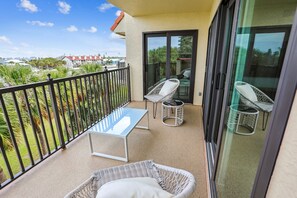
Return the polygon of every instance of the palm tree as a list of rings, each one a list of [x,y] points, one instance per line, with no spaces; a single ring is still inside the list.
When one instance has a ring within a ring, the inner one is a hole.
[[[12,126],[15,138],[16,138],[17,142],[21,141],[20,140],[21,135],[21,130],[17,117],[16,112],[14,109],[14,107],[11,99],[7,97],[6,96],[5,102],[6,100],[6,109],[10,117],[10,122]],[[12,139],[11,139],[9,131],[7,125],[6,121],[5,121],[3,113],[1,108],[0,113],[0,139],[1,143],[5,150],[9,150],[13,149]],[[4,182],[6,179],[6,177],[2,167],[0,165],[0,183]]]
[[[80,65],[79,71],[80,72],[76,74],[83,74],[90,73],[99,72],[103,70],[103,68],[101,64],[96,64],[88,63],[86,64],[85,64],[81,66]]]
[[[13,86],[22,84],[26,84],[30,82],[34,82],[38,80],[38,76],[34,75],[30,67],[26,67],[18,65],[14,65],[16,66],[0,66],[0,75],[7,84],[7,86]],[[31,110],[33,119],[32,122],[34,128],[37,134],[41,147],[42,153],[43,155],[47,154],[46,146],[43,134],[40,126],[41,120],[42,119],[38,113],[36,101],[35,102],[34,96],[32,91],[27,91],[29,103],[31,105],[28,107],[26,105],[26,99],[23,93],[21,92],[16,92],[17,97],[19,101],[19,102],[23,112],[24,111],[28,112],[28,108],[32,109]],[[42,101],[42,97],[38,97],[40,98],[39,102],[41,110],[45,111],[46,107]],[[27,120],[25,120],[24,124],[28,124],[30,122]]]

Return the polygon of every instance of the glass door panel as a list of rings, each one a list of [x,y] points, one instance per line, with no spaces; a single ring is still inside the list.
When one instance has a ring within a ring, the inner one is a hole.
[[[244,81],[254,85],[259,88],[272,99],[274,99],[278,83],[278,78],[280,74],[282,64],[282,60],[284,53],[283,46],[287,28],[282,28],[279,30],[274,30],[280,32],[266,33],[259,33],[251,34],[254,36],[254,40],[251,43],[250,51],[251,55],[249,60],[245,68],[245,72],[243,78]]]
[[[178,78],[180,81],[180,85],[174,97],[186,101],[190,99],[190,89],[191,75],[192,63],[193,41],[193,36],[171,36],[170,57],[170,78]]]
[[[147,56],[146,63],[146,86],[145,88],[147,94],[154,86],[160,82],[165,80],[166,78],[166,69],[167,49],[167,40],[166,36],[159,36],[157,37],[148,37],[147,40],[147,51],[146,58]]]
[[[275,103],[274,98],[279,80],[291,26],[297,3],[286,0],[275,0],[272,7],[270,0],[242,0],[239,11],[239,15],[235,40],[235,48],[232,63],[229,71],[230,79],[228,79],[229,88],[229,93],[226,97],[227,108],[221,111],[225,113],[221,120],[221,128],[223,128],[220,146],[219,158],[217,162],[217,167],[215,180],[218,197],[250,197],[252,192],[255,178],[266,136],[270,117],[272,111]],[[283,15],[284,11],[288,14]]]
[[[144,94],[148,93],[156,84],[170,78],[178,78],[180,81],[180,86],[175,95],[174,94],[174,99],[178,99],[184,102],[191,103],[193,102],[194,82],[194,77],[196,62],[196,58],[197,36],[198,31],[194,30],[188,31],[173,31],[161,33],[153,33],[145,34],[144,59],[145,57],[144,64],[145,62],[144,68],[145,72],[144,81]]]

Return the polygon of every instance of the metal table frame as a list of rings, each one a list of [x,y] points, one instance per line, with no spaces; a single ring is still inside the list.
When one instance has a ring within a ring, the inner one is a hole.
[[[88,131],[89,140],[91,152],[92,155],[111,159],[127,162],[129,161],[128,148],[128,140],[127,138],[134,128],[145,129],[149,130],[149,117],[148,110],[143,109],[129,108],[118,108],[120,109],[116,110],[95,125],[91,128]],[[95,152],[94,153],[92,138],[92,134],[103,135],[104,135],[121,138],[124,140],[125,157],[116,156],[103,153]],[[125,128],[115,129],[117,124],[119,125],[124,123],[124,118],[127,118],[133,121]],[[137,124],[142,120],[145,115],[147,116],[147,126],[138,126]],[[116,132],[117,134],[113,133]]]
[[[175,100],[175,102],[179,102],[181,104],[177,105],[174,105],[166,104],[166,100],[165,102],[162,102],[162,113],[161,111],[162,117],[162,123],[167,126],[179,126],[183,123],[184,113],[184,102],[183,102],[180,100]],[[166,120],[170,120],[168,119],[172,119],[174,120],[174,124],[170,124],[166,123]]]
[[[257,109],[240,104],[234,104],[230,106],[229,118],[228,123],[227,125],[229,129],[234,130],[235,133],[237,134],[244,135],[249,136],[247,135],[252,135],[255,133],[259,115],[259,111]],[[250,131],[249,133],[245,132],[240,132],[239,130],[239,126],[240,126],[244,127]]]

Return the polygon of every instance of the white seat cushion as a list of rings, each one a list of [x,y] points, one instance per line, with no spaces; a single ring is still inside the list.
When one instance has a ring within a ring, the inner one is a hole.
[[[273,108],[273,104],[272,103],[262,102],[256,101],[255,104],[262,110],[266,112],[271,112]]]
[[[109,182],[105,184],[97,191],[97,195],[96,198],[170,198],[174,197],[174,196],[161,188],[156,179],[148,177],[140,177],[136,178],[131,178],[121,179]]]
[[[154,94],[152,95],[148,95],[144,96],[145,98],[152,102],[159,102],[164,96],[158,94]]]
[[[186,70],[183,74],[183,75],[185,78],[189,78],[191,74],[191,70]]]
[[[172,93],[173,89],[176,87],[177,83],[175,82],[173,82],[169,80],[167,80],[162,87],[159,93],[159,94],[163,96],[167,96],[168,94]]]
[[[254,91],[253,90],[250,85],[246,84],[242,84],[244,85],[237,85],[237,89],[239,93],[249,100],[253,102],[257,101],[258,100],[256,95]]]

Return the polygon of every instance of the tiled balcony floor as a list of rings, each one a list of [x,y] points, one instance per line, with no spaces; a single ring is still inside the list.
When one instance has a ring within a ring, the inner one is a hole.
[[[135,129],[129,136],[128,140],[129,150],[129,163],[149,159],[151,159],[158,163],[178,168],[184,169],[194,174],[197,182],[196,190],[192,197],[194,198],[203,197],[207,197],[205,150],[203,136],[201,108],[199,106],[185,105],[185,123],[179,127],[168,127],[162,124],[160,117],[160,105],[158,108],[157,118],[153,120],[151,111],[150,118],[150,130]],[[0,191],[0,198],[7,198],[19,197],[26,198],[33,198],[37,197],[44,198],[50,197],[51,198],[62,197],[88,178],[94,170],[124,164],[123,162],[92,156],[90,154],[89,142],[86,133],[75,141],[68,145],[66,149],[57,153]],[[101,146],[101,150],[109,149],[116,153],[120,154],[124,150],[122,140],[116,139],[108,139],[101,137],[101,139],[94,138]],[[139,102],[133,102],[128,106],[144,108],[144,103]],[[149,110],[152,110],[152,104],[149,102]]]

